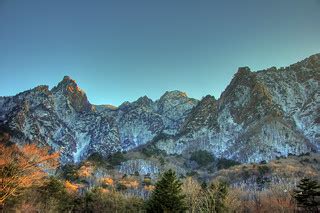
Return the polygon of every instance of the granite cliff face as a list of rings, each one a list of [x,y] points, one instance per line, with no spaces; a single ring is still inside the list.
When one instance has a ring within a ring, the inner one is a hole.
[[[204,149],[209,150],[216,156],[230,158],[244,162],[267,160],[283,155],[303,153],[313,151],[319,151],[320,139],[319,109],[320,91],[319,83],[320,77],[320,53],[288,67],[279,69],[273,68],[252,73],[248,67],[240,68],[229,85],[217,101],[207,96],[195,107],[182,127],[180,137],[161,140],[157,142],[157,147],[171,154],[182,154],[197,149]]]
[[[61,151],[61,162],[77,162],[88,156],[91,152],[97,152],[106,155],[121,149],[119,138],[118,128],[113,117],[102,116],[94,110],[94,107],[89,103],[85,94],[77,85],[74,80],[72,80],[68,77],[64,77],[64,79],[55,87],[50,91],[47,86],[40,86],[16,95],[12,97],[4,97],[0,98],[0,121],[1,131],[8,132],[11,136],[10,140],[18,144],[31,143],[36,143],[40,145],[49,145],[55,150]]]
[[[231,82],[218,100],[209,95],[199,101],[188,97],[185,93],[178,91],[167,92],[158,100],[154,101],[145,96],[131,103],[127,101],[118,107],[107,105],[93,105],[89,103],[85,94],[70,77],[66,77],[55,87],[49,90],[48,86],[39,86],[11,97],[0,97],[0,130],[11,135],[10,141],[20,144],[33,142],[42,145],[49,145],[55,150],[61,151],[61,159],[63,163],[70,162],[78,162],[86,158],[93,153],[100,153],[103,157],[119,150],[130,150],[152,142],[158,148],[169,154],[184,154],[199,149],[208,150],[218,157],[223,157],[245,162],[268,160],[280,155],[297,154],[320,150],[320,53],[288,67],[279,69],[273,68],[252,73],[248,67],[239,68]]]

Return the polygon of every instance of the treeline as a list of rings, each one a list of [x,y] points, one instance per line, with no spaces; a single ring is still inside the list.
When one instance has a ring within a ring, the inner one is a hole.
[[[209,183],[199,183],[194,177],[178,178],[174,170],[169,170],[163,173],[160,178],[155,181],[148,176],[141,178],[138,173],[132,176],[124,175],[119,177],[97,172],[93,175],[94,166],[88,162],[78,166],[66,166],[60,173],[55,173],[58,167],[58,153],[54,153],[48,148],[39,148],[34,145],[26,145],[22,147],[0,143],[0,204],[3,212],[19,211],[24,212],[300,212],[319,212],[320,198],[320,184],[315,180],[304,178],[295,186],[284,182],[275,184],[271,183],[266,187],[249,188],[241,185],[230,185],[226,182],[216,179]]]

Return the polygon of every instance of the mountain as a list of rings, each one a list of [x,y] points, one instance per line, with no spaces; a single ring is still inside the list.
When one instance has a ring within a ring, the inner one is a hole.
[[[61,151],[61,162],[77,162],[90,153],[97,152],[106,155],[121,149],[118,128],[114,118],[99,114],[89,102],[84,92],[77,86],[76,82],[68,77],[64,77],[64,79],[55,87],[50,91],[47,86],[39,86],[33,89],[23,92],[12,97],[4,97],[0,98],[0,122],[1,130],[7,132],[11,135],[10,141],[20,144],[29,143],[36,143],[40,145],[49,145],[55,150]]]
[[[117,151],[128,151],[152,144],[158,149],[169,155],[186,155],[200,149],[209,151],[217,157],[232,159],[243,162],[256,162],[290,154],[298,154],[320,150],[320,53],[288,67],[278,69],[274,67],[264,70],[253,72],[247,67],[240,68],[218,100],[208,94],[201,100],[189,98],[185,93],[178,91],[169,91],[155,101],[145,96],[133,102],[125,102],[117,107],[109,105],[94,105],[89,102],[85,93],[78,86],[76,82],[67,76],[55,87],[49,90],[48,86],[39,86],[35,88],[10,97],[0,97],[0,131],[10,134],[10,141],[18,144],[31,143],[36,143],[40,145],[48,145],[61,152],[61,159],[62,163],[78,162],[95,153],[107,156]]]
[[[217,102],[209,96],[205,97],[193,110],[183,126],[180,137],[161,140],[157,142],[157,147],[165,151],[169,154],[181,154],[190,152],[196,149],[210,150],[215,156],[229,158],[244,162],[256,162],[273,159],[277,156],[286,156],[290,153],[299,154],[314,151],[319,151],[320,145],[320,124],[319,120],[320,104],[320,89],[319,85],[320,75],[320,53],[288,67],[277,69],[273,67],[269,69],[252,73],[248,67],[239,68],[233,79]]]

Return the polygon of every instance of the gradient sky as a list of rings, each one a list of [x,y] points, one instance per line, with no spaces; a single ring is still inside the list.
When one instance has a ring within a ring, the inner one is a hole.
[[[183,90],[191,97],[200,98],[208,94],[218,97],[230,81],[239,66],[249,66],[253,71],[274,66],[281,67],[294,63],[320,51],[320,0],[150,0],[0,0],[0,96],[13,95],[24,90],[43,84],[54,86],[66,75],[71,76],[87,94],[91,104],[112,104],[117,105],[127,100],[132,101],[145,94],[154,100],[159,98],[166,90]]]

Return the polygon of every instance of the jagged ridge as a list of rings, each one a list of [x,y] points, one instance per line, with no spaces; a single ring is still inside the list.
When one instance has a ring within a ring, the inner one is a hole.
[[[320,75],[320,53],[286,68],[272,68],[252,73],[248,67],[240,68],[229,85],[218,100],[211,96],[206,96],[200,101],[188,97],[185,93],[178,91],[167,92],[158,100],[154,101],[145,96],[131,103],[127,101],[118,107],[107,105],[94,105],[90,104],[85,93],[78,86],[74,80],[67,76],[55,87],[49,91],[48,86],[39,86],[11,97],[0,97],[0,125],[1,131],[10,133],[12,142],[20,144],[32,142],[42,145],[48,145],[62,153],[61,162],[79,161],[96,152],[104,156],[108,155],[118,150],[129,150],[146,144],[162,134],[172,137],[161,138],[155,142],[156,147],[170,154],[182,154],[199,149],[206,149],[218,157],[224,157],[246,162],[268,160],[280,155],[297,154],[312,151],[319,151],[320,147],[320,89],[319,85]]]

